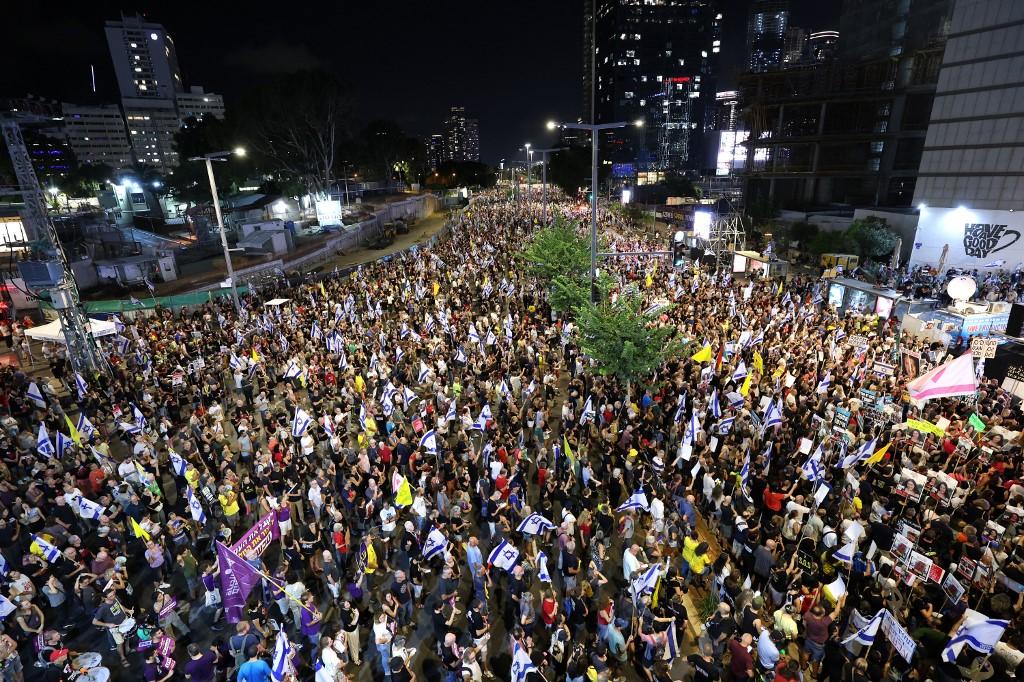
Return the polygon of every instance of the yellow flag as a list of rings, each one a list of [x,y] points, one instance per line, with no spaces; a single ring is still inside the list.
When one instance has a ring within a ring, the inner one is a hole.
[[[759,352],[755,350],[753,354],[753,365],[755,369],[758,373],[763,375],[764,371],[764,366],[763,359]]]
[[[711,361],[713,356],[712,350],[710,344],[706,343],[703,348],[692,356],[690,359],[696,362],[702,362]]]
[[[574,471],[576,466],[576,459],[574,454],[569,444],[565,435],[563,435],[563,452],[568,459]]]
[[[395,504],[400,507],[409,506],[412,504],[413,500],[411,490],[411,486],[407,478],[403,476],[402,480],[395,497]]]
[[[881,461],[889,449],[892,443],[890,442],[873,454],[866,462],[868,464],[873,464]]]
[[[365,381],[361,375],[357,375],[355,379],[355,383],[356,393],[363,394],[365,390]]]
[[[325,288],[322,282],[319,282],[319,288],[321,295],[322,295],[326,298],[327,294],[326,293]]]
[[[646,276],[645,281],[645,286],[646,288],[650,288],[653,284],[653,278],[652,276],[649,272]]]
[[[747,396],[749,393],[751,382],[752,375],[748,373],[739,391],[742,396]]]
[[[656,609],[658,605],[659,596],[660,592],[660,586],[662,577],[663,576],[659,575],[656,582],[656,585],[653,592],[651,602],[651,606]]]
[[[254,347],[252,350],[251,356],[253,361],[258,363],[261,359],[260,355],[258,354],[256,349]]]
[[[371,542],[364,542],[362,549],[365,552],[363,557],[364,561],[364,572],[367,574],[374,574],[378,564],[377,560],[376,553]]]
[[[784,278],[780,279],[776,293],[776,296],[780,295],[782,291]]]
[[[147,541],[151,540],[151,535],[137,523],[133,517],[129,517],[130,524],[135,536],[139,538],[143,538]]]
[[[785,364],[783,363],[778,367],[772,375],[772,378],[777,380],[781,377],[785,370]]]
[[[298,376],[300,383],[303,388],[306,388],[306,371],[307,370],[303,369]]]
[[[77,446],[81,447],[81,437],[76,427],[72,422],[67,414],[65,414],[66,423],[70,430],[70,434],[72,439]]]
[[[438,295],[439,289],[439,283],[435,280],[432,285],[433,293],[435,297]]]

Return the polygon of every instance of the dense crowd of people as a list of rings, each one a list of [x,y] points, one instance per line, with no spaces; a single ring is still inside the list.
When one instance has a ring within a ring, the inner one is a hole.
[[[673,329],[673,351],[653,376],[626,384],[606,375],[579,351],[575,322],[552,311],[543,287],[515,256],[538,227],[539,205],[486,193],[452,216],[436,242],[340,275],[248,293],[237,313],[228,299],[196,309],[139,313],[117,320],[118,335],[102,342],[107,371],[76,374],[58,350],[48,350],[51,374],[4,368],[0,444],[1,657],[4,682],[27,680],[317,680],[610,680],[907,680],[1010,679],[1020,671],[1024,499],[1020,402],[983,377],[975,396],[910,404],[900,353],[914,350],[938,366],[946,350],[901,337],[893,321],[836,313],[816,279],[749,280],[642,256],[617,258],[603,266],[617,282],[611,297],[640,296],[654,324]],[[658,250],[621,217],[602,211],[602,232],[618,252]],[[553,209],[571,221],[587,211],[563,199]],[[240,574],[259,576],[238,606]]]

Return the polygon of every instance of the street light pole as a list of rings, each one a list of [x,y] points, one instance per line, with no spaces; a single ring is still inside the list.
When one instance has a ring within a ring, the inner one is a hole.
[[[188,161],[205,161],[215,213],[226,265],[227,274],[230,285],[233,303],[236,313],[240,313],[241,307],[237,292],[233,267],[227,240],[212,164],[213,160],[225,161],[232,154],[240,156],[245,156],[245,150],[239,147],[232,151],[217,152],[198,157],[192,157]]]
[[[592,181],[591,204],[591,270],[590,274],[591,284],[591,300],[595,305],[598,301],[597,278],[597,249],[598,181],[598,159],[599,131],[629,126],[630,122],[618,122],[602,124],[567,123],[557,123],[552,121],[547,124],[548,129],[562,128],[588,130],[592,132],[592,170],[591,177]],[[639,119],[631,124],[639,127],[643,127],[643,119]]]
[[[547,194],[546,171],[546,166],[548,157],[548,153],[564,150],[567,147],[554,147],[556,148],[538,149],[533,150],[542,154],[542,188],[543,221],[542,225],[547,226],[548,222],[547,217]]]

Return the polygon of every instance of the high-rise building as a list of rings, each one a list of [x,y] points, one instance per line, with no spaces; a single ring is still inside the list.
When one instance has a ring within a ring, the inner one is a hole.
[[[608,131],[602,141],[602,159],[626,167],[632,163],[636,169],[675,171],[700,170],[710,163],[702,140],[713,109],[722,17],[714,0],[673,0],[669,2],[635,2],[631,0],[587,0],[584,13],[591,21],[584,26],[584,110],[580,118],[589,121],[588,103],[592,105],[596,123],[642,120],[644,125]],[[591,89],[597,94],[593,102],[588,99]]]
[[[791,26],[787,26],[784,37],[783,60],[783,65],[795,64],[801,62],[805,59],[808,39],[806,31],[802,28]]]
[[[64,103],[62,107],[64,129],[69,145],[79,164],[106,165],[115,170],[131,168],[133,164],[132,152],[121,111],[117,105],[80,105]]]
[[[789,209],[838,204],[898,207],[911,206],[913,196],[954,0],[858,0],[843,3],[839,35],[809,40],[809,58],[800,64],[741,75],[740,84],[746,119],[751,123],[745,165],[747,204],[764,199]]]
[[[806,53],[806,57],[809,61],[817,63],[823,63],[829,61],[835,57],[837,53],[839,40],[839,32],[832,30],[824,30],[810,33],[807,40]]]
[[[205,92],[201,86],[191,86],[188,92],[176,93],[175,100],[179,118],[183,124],[190,118],[201,120],[208,116],[218,119],[223,120],[225,113],[224,103],[221,95]]]
[[[428,167],[430,171],[436,171],[444,161],[444,135],[440,134],[431,134],[426,141]]]
[[[786,36],[789,23],[789,0],[753,0],[748,13],[747,30],[748,69],[752,72],[762,72],[778,68],[784,63],[786,54]]]
[[[458,106],[452,106],[445,124],[443,160],[459,162],[472,161],[479,161],[479,135],[477,119],[466,117],[464,107]]]
[[[181,75],[174,42],[163,26],[136,15],[106,22],[105,30],[122,102],[122,108],[135,160],[165,172],[173,169],[179,161],[175,146],[175,135],[185,120],[211,115],[220,119],[224,114],[223,99],[196,86],[186,91]]]
[[[921,211],[910,264],[924,263],[977,270],[1003,268],[1010,271],[1024,262],[1024,175],[1024,87],[1020,79],[1020,56],[1024,40],[1024,5],[1018,0],[956,0],[927,132],[914,201]]]

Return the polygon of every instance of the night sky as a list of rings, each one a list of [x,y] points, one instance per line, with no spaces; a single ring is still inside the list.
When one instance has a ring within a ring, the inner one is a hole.
[[[6,39],[1,95],[16,96],[30,93],[74,102],[119,101],[103,29],[104,21],[137,11],[166,26],[174,40],[185,82],[224,95],[229,109],[234,97],[265,74],[317,67],[333,71],[351,87],[358,119],[389,118],[416,136],[439,131],[448,106],[459,104],[479,119],[482,161],[495,163],[526,142],[546,144],[544,124],[549,119],[575,120],[581,107],[582,49],[582,0],[519,0],[515,2],[484,2],[464,0],[307,3],[244,3],[209,0],[201,3],[179,2],[125,4],[95,1],[67,4],[55,12],[50,3],[15,3],[5,11]],[[720,0],[725,19],[721,89],[731,87],[744,59],[746,9],[750,0]],[[810,29],[838,28],[839,1],[793,0],[793,24]],[[98,96],[91,95],[89,64],[96,65]]]

